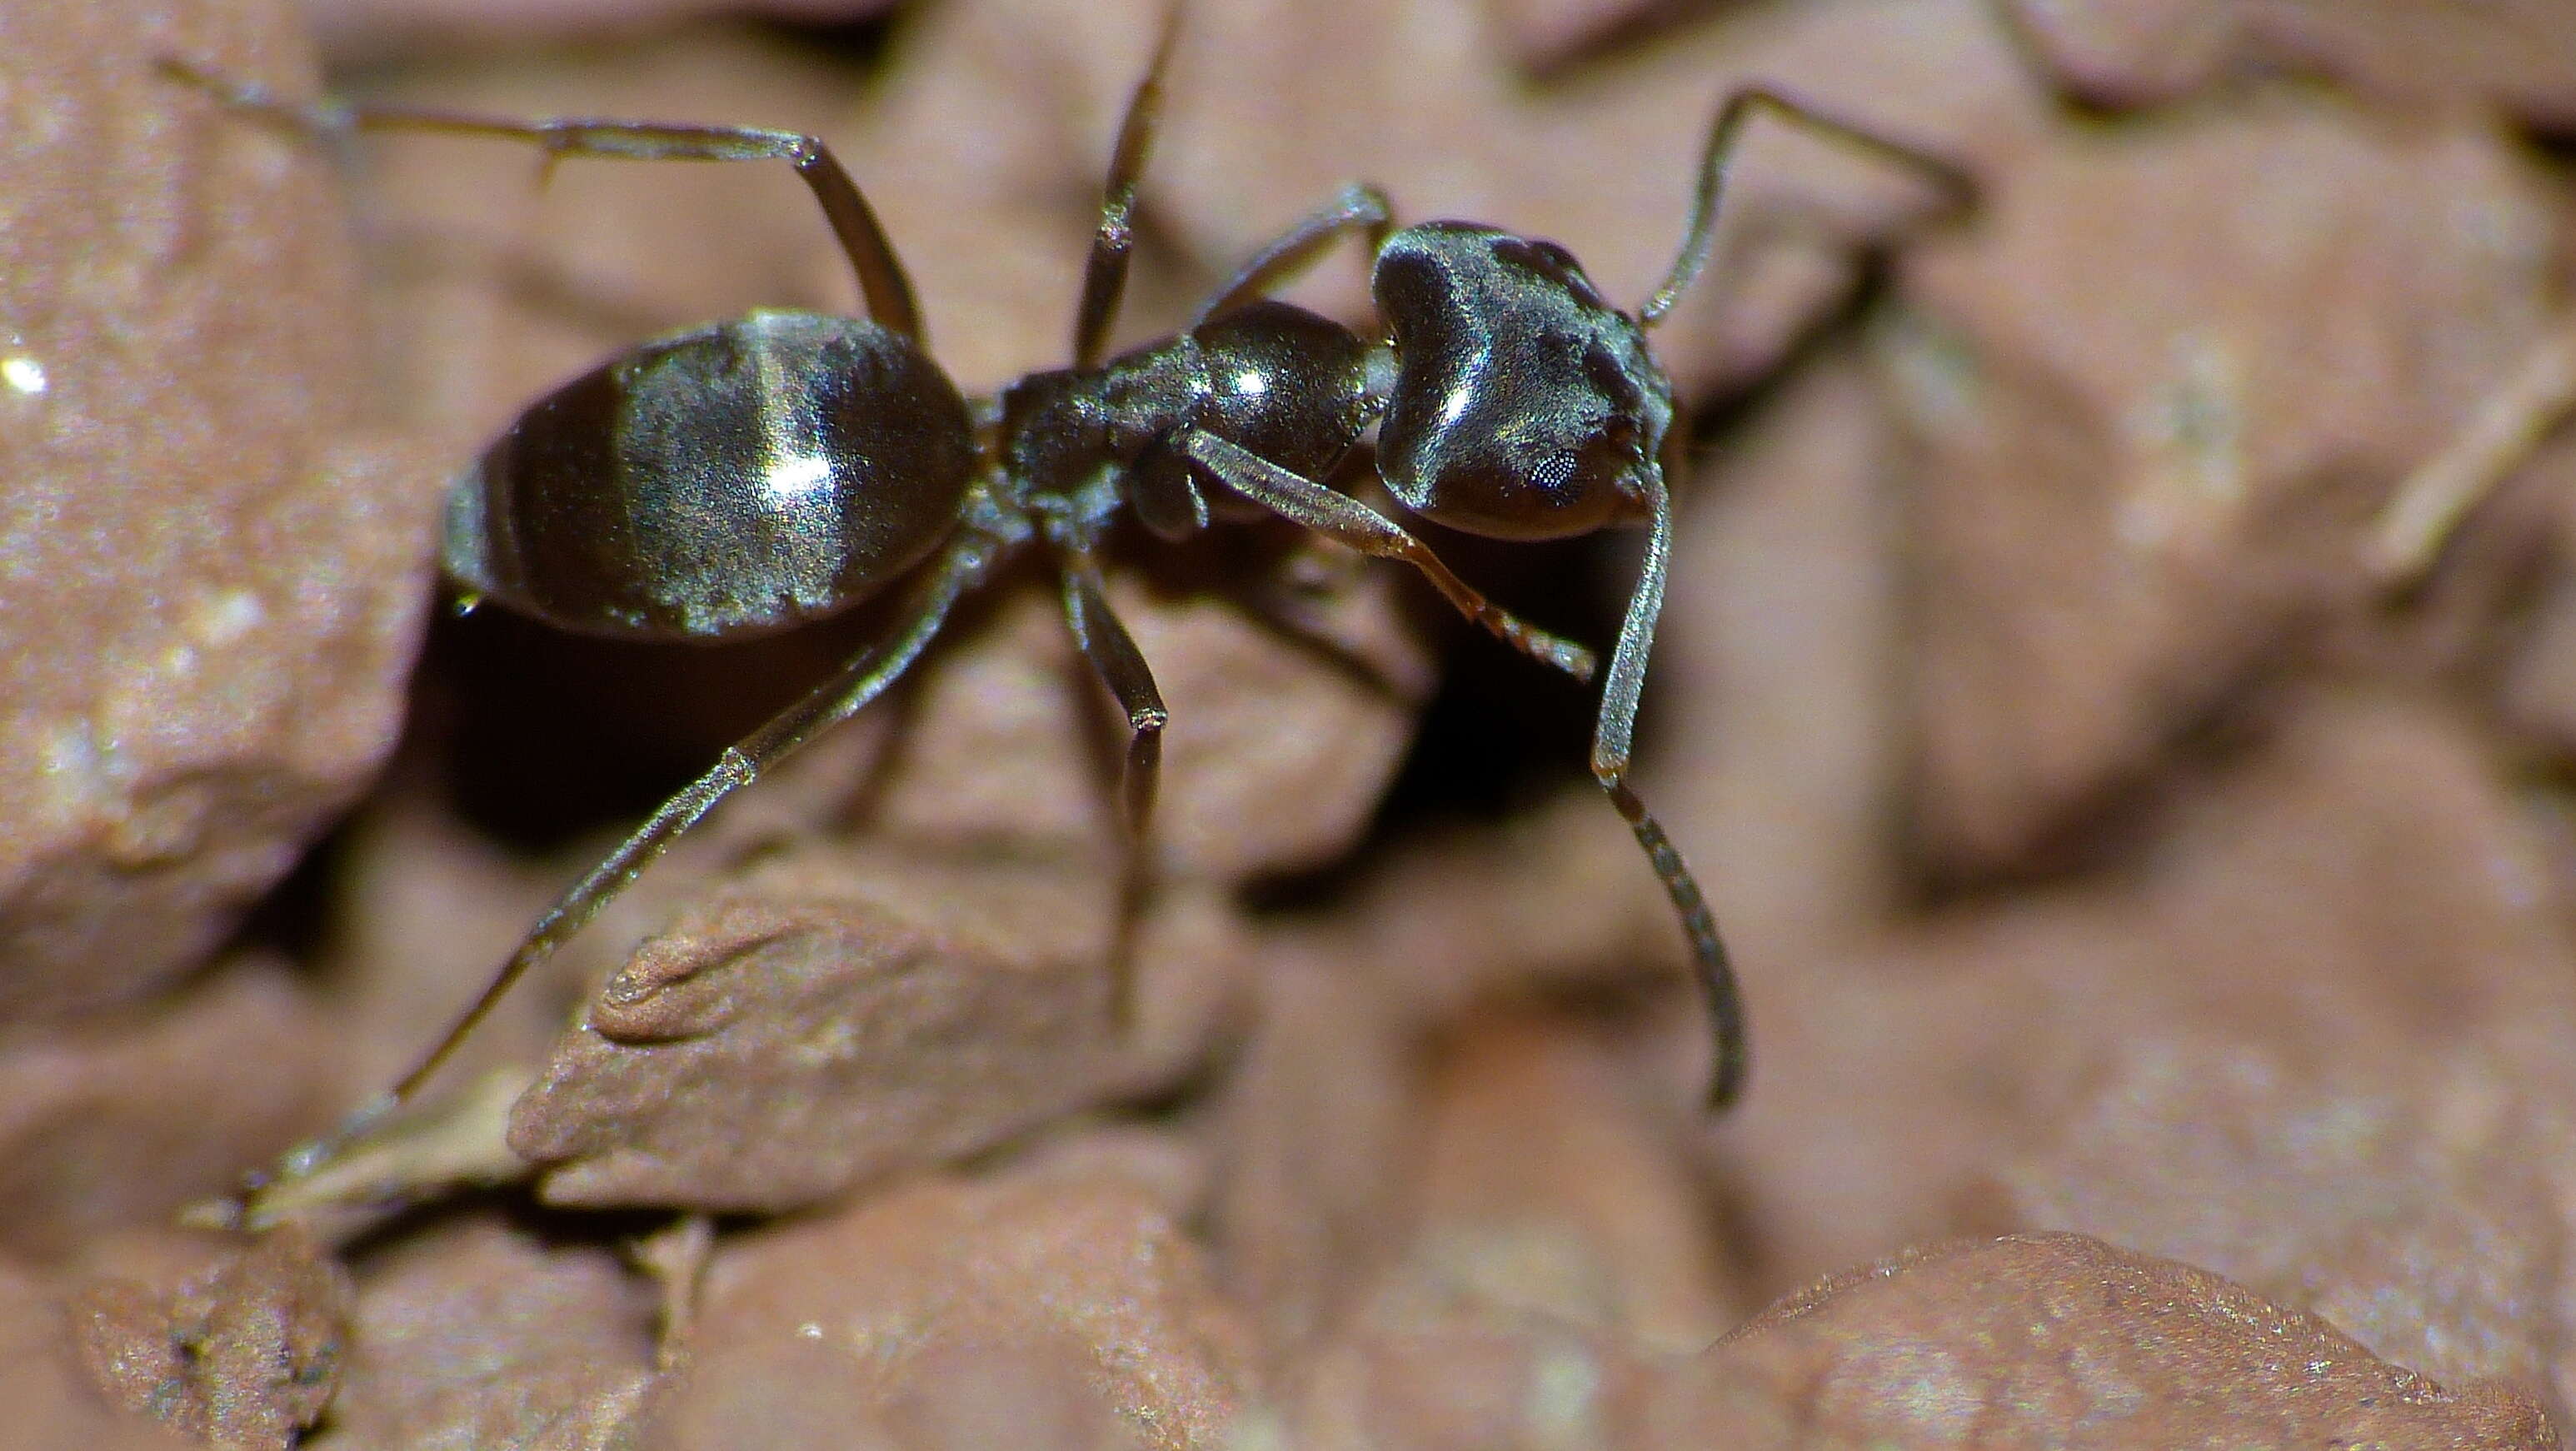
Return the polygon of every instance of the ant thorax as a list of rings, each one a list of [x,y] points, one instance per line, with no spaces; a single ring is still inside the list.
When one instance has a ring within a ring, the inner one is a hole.
[[[1326,477],[1357,440],[1381,406],[1370,390],[1369,343],[1331,319],[1266,298],[1169,338],[1111,358],[1095,370],[1054,370],[1028,376],[1004,391],[1000,405],[1000,465],[1013,486],[1042,510],[1049,499],[1070,500],[1098,487],[1105,473],[1148,528],[1167,538],[1186,533],[1229,511],[1203,488],[1202,470],[1173,446],[1185,430],[1224,438],[1279,466],[1310,478]]]

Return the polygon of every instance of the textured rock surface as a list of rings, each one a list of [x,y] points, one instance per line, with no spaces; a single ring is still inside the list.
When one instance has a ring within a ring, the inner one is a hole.
[[[654,941],[617,975],[512,1115],[511,1144],[545,1168],[544,1195],[562,1205],[667,1204],[714,1210],[784,1210],[827,1198],[871,1178],[955,1159],[1054,1118],[1167,1083],[1196,1065],[1244,951],[1208,904],[1177,895],[1133,940],[1134,1018],[1120,1022],[1109,972],[1117,886],[1108,870],[1045,864],[1019,870],[835,856],[768,871]]]
[[[2136,781],[2155,753],[2321,617],[2367,598],[2361,531],[2403,477],[2509,375],[2545,325],[2562,227],[2546,184],[2484,128],[2376,130],[2342,106],[2274,97],[2066,145],[2030,159],[1991,200],[1979,239],[1925,257],[1909,282],[1912,311],[1890,332],[1889,367],[1921,449],[1912,508],[1917,554],[1919,817],[1929,851],[1965,871],[2019,862],[2075,812]]]
[[[271,1234],[201,1273],[164,1287],[132,1280],[108,1278],[74,1296],[65,1311],[86,1367],[114,1403],[131,1412],[151,1414],[199,1439],[248,1451],[286,1451],[329,1405],[347,1352],[352,1294],[347,1274],[307,1238],[291,1230]]]
[[[1826,1281],[1769,1309],[1649,1395],[1641,1445],[1694,1445],[1711,1425],[1729,1425],[1737,1445],[1756,1446],[1976,1445],[1985,1447],[2372,1444],[2518,1448],[2559,1444],[2531,1399],[2491,1382],[2444,1385],[2382,1361],[2320,1319],[2274,1307],[2224,1278],[2073,1235],[2028,1235],[1932,1247]]]
[[[1308,590],[1295,589],[1286,563],[1237,552],[1164,570],[1161,590],[1123,577],[1112,590],[1113,605],[1137,642],[1169,707],[1154,839],[1161,870],[1174,877],[1226,880],[1315,867],[1340,852],[1360,830],[1409,738],[1413,716],[1432,685],[1430,665],[1400,602],[1410,581],[1332,561]],[[1068,637],[1054,592],[1025,588],[998,603],[992,620],[960,631],[955,649],[928,665],[906,708],[915,727],[889,742],[890,757],[873,764],[889,782],[875,818],[887,831],[936,843],[1006,840],[1075,847],[1106,865],[1122,850],[1114,811],[1117,762],[1125,730]],[[1217,563],[1230,556],[1243,567],[1230,579]]]
[[[2488,1056],[2515,1089],[2500,1118],[2546,1124],[2560,1078],[2547,1056],[2575,1022],[2563,897],[2551,840],[2498,785],[2479,741],[2459,716],[2398,701],[2326,697],[2305,702],[2270,741],[2172,813],[2138,861],[2092,882],[1954,911],[1865,948],[1841,947],[1800,978],[1758,980],[1751,1005],[1768,1027],[1764,1093],[1708,1142],[1743,1191],[1773,1286],[1868,1258],[1869,1246],[2033,1224],[1984,1185],[2035,1140],[2099,1165],[2068,1136],[2081,1104],[2146,1125],[2171,1119],[2104,1084],[2152,1082],[2172,1056],[2205,1054],[2211,1038],[2290,1074],[2280,1104],[2349,1080],[2340,1064],[2372,1064],[2428,1128],[2452,1056]],[[2207,1188],[2181,1190],[2193,1158],[2166,1142],[2146,1196],[2182,1223],[2213,1210]],[[2297,1201],[2241,1179],[2249,1215],[2286,1216]],[[2125,1238],[2141,1223],[2042,1216],[2035,1223]],[[2141,1247],[2198,1259],[2212,1247],[2150,1238]],[[2277,1292],[2252,1265],[2213,1265]],[[2399,1137],[2392,1152],[2454,1153]],[[2554,1316],[2535,1298],[2521,1312],[2543,1326]],[[2223,1137],[2188,1141],[2227,1162]],[[1860,1055],[1825,1045],[1870,1043]]]
[[[2101,1066],[2057,1132],[2004,1176],[2016,1221],[2075,1226],[2226,1273],[2277,1301],[2320,1314],[2381,1354],[2441,1379],[2501,1376],[2537,1393],[2563,1422],[2574,1390],[2563,1368],[2571,1290],[2561,1267],[2569,1234],[2560,1178],[2570,1132],[2556,1100],[2532,1102],[2526,1089],[2470,1051],[2432,1059],[2365,1049],[2334,1067],[2301,1066],[2279,1053],[2211,1036],[2138,1046]],[[2129,1165],[2157,1165],[2151,1189]]]
[[[1160,1449],[1222,1445],[1223,1428],[1257,1388],[1245,1327],[1217,1297],[1204,1261],[1151,1191],[1110,1176],[1039,1175],[967,1185],[934,1177],[890,1192],[846,1215],[779,1229],[739,1244],[709,1267],[703,1308],[687,1344],[688,1364],[644,1410],[643,1443],[650,1446],[785,1445],[780,1428],[823,1426],[845,1414],[901,1435],[906,1427],[934,1429],[927,1445],[968,1445],[965,1427],[1021,1425],[1058,1432],[1047,1444],[1077,1448],[1121,1445],[1120,1422],[1133,1443]]]
[[[0,509],[0,618],[9,622],[0,683],[0,1020],[36,1017],[129,1000],[194,965],[270,885],[388,752],[428,581],[421,548],[437,475],[359,435],[357,271],[323,157],[271,128],[221,119],[212,100],[153,68],[167,55],[282,84],[309,83],[311,61],[284,4],[163,4],[135,10],[24,8],[5,21],[14,113],[29,119],[0,152],[0,470],[10,482]]]
[[[101,1232],[163,1220],[194,1199],[227,1191],[244,1167],[325,1126],[345,1107],[346,1087],[333,1055],[313,1051],[335,1027],[272,962],[238,961],[174,1002],[20,1040],[0,1055],[0,1241],[34,1258],[62,1256]]]
[[[82,1365],[66,1330],[61,1306],[40,1280],[16,1265],[0,1266],[0,1392],[8,1395],[10,1434],[28,1447],[94,1447],[101,1451],[179,1451],[202,1444],[143,1415],[111,1409],[93,1375]]]
[[[588,1451],[605,1446],[640,1394],[653,1363],[651,1299],[609,1251],[593,1246],[558,1245],[489,1219],[468,1218],[405,1244],[371,1263],[359,1289],[344,1385],[327,1432],[311,1444],[336,1451],[389,1451],[412,1447],[524,1447],[531,1451]]]
[[[2459,6],[2397,0],[2016,0],[2011,7],[2041,60],[2073,91],[2101,104],[2140,105],[2172,101],[2201,86],[2274,68],[2323,74],[2387,101],[2424,106],[2495,105],[2556,131],[2576,122],[2576,47],[2556,0],[2490,0]]]

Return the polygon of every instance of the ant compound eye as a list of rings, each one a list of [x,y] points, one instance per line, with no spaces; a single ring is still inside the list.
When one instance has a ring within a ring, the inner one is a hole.
[[[1394,337],[1399,366],[1380,429],[1378,461],[1388,487],[1408,509],[1443,524],[1487,537],[1532,540],[1573,536],[1646,517],[1646,479],[1672,416],[1670,383],[1650,356],[1636,322],[1604,304],[1572,256],[1559,246],[1464,223],[1432,223],[1399,231],[1381,252],[1372,285]]]
[[[1529,482],[1536,492],[1545,497],[1558,497],[1580,489],[1584,462],[1579,454],[1569,451],[1561,451],[1551,455],[1532,472]]]

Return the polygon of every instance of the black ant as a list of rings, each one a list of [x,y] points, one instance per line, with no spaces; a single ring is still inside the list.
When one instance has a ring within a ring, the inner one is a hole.
[[[1701,888],[1628,779],[1631,736],[1672,549],[1668,474],[1685,442],[1670,382],[1645,339],[1703,269],[1734,144],[1753,113],[1764,110],[1924,173],[1960,204],[1971,189],[1959,169],[1763,88],[1734,91],[1709,129],[1682,245],[1666,277],[1634,315],[1609,306],[1563,247],[1478,224],[1442,221],[1395,228],[1383,193],[1355,184],[1262,249],[1174,336],[1103,360],[1127,274],[1136,188],[1156,126],[1180,11],[1175,4],[1121,122],[1074,322],[1071,362],[970,403],[927,353],[908,276],[856,183],[821,140],[785,131],[590,119],[507,120],[424,110],[298,102],[175,63],[171,70],[229,103],[327,137],[394,127],[520,140],[560,157],[788,161],[811,190],[855,271],[867,318],[767,310],[640,343],[531,405],[452,487],[442,563],[463,590],[569,630],[640,639],[730,641],[832,615],[898,584],[906,597],[890,633],[721,756],[549,908],[473,1005],[415,1068],[343,1127],[245,1184],[245,1215],[277,1180],[305,1179],[419,1090],[516,981],[581,927],[722,799],[876,698],[926,652],[959,599],[1031,547],[1052,557],[1071,635],[1130,725],[1120,804],[1133,843],[1153,809],[1166,711],[1146,662],[1106,601],[1098,551],[1122,512],[1162,537],[1183,537],[1245,502],[1362,551],[1412,564],[1465,616],[1528,657],[1589,682],[1593,652],[1527,624],[1482,597],[1396,521],[1321,482],[1374,424],[1377,472],[1406,511],[1477,536],[1538,542],[1643,522],[1649,541],[1604,682],[1589,766],[1649,857],[1686,934],[1716,1044],[1707,1098],[1720,1109],[1740,1094],[1747,1057],[1736,981]],[[1367,244],[1382,338],[1266,296],[1271,287],[1353,232]]]

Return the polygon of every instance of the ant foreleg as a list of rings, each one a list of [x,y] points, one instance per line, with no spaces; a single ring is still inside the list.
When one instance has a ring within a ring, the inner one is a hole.
[[[1181,0],[1173,0],[1167,8],[1149,66],[1133,92],[1118,133],[1103,190],[1100,219],[1087,262],[1073,335],[1072,367],[1089,370],[1099,363],[1124,290],[1134,240],[1133,217],[1138,183],[1158,125],[1164,94],[1164,78],[1177,35],[1183,7]]]
[[[1736,91],[1726,99],[1712,125],[1702,156],[1683,241],[1667,277],[1638,310],[1638,322],[1649,327],[1662,318],[1694,281],[1708,259],[1727,172],[1743,128],[1757,108],[1925,175],[1943,192],[1952,210],[1963,210],[1975,201],[1976,185],[1970,174],[1952,161],[1886,137],[1768,89],[1756,87]]]
[[[1380,250],[1392,225],[1391,205],[1385,194],[1373,185],[1352,182],[1328,204],[1261,249],[1200,307],[1190,326],[1200,327],[1265,294],[1312,262],[1321,251],[1344,232],[1361,229],[1369,260]]]
[[[1644,849],[1683,925],[1711,1024],[1714,1047],[1709,1090],[1709,1106],[1722,1109],[1740,1096],[1747,1065],[1747,1046],[1738,984],[1706,899],[1682,856],[1626,779],[1636,715],[1667,578],[1672,535],[1670,493],[1658,473],[1647,476],[1651,517],[1648,549],[1619,634],[1604,687],[1589,768]]]
[[[1425,543],[1385,516],[1354,499],[1272,463],[1222,437],[1192,427],[1173,439],[1174,446],[1228,487],[1285,518],[1375,557],[1398,559],[1415,567],[1466,617],[1521,653],[1588,683],[1597,665],[1592,650],[1531,625],[1497,606],[1451,571]]]
[[[335,101],[296,102],[260,85],[232,80],[178,61],[164,60],[163,67],[234,108],[254,112],[320,136],[339,137],[361,130],[408,129],[512,139],[537,145],[551,160],[567,156],[656,160],[782,160],[790,163],[815,196],[855,273],[872,320],[918,342],[922,326],[909,277],[861,191],[824,142],[812,136],[772,129],[636,122],[590,118],[503,119],[422,108],[350,105]]]
[[[414,1068],[327,1136],[291,1150],[271,1173],[248,1176],[236,1200],[244,1227],[264,1227],[263,1202],[274,1188],[310,1178],[418,1094],[511,988],[635,881],[648,866],[728,795],[779,764],[811,739],[864,708],[913,665],[936,636],[957,599],[983,576],[994,552],[990,541],[976,537],[953,544],[925,577],[909,611],[892,636],[854,657],[829,679],[721,754],[715,765],[664,803],[643,825],[550,907],[469,1008]]]

